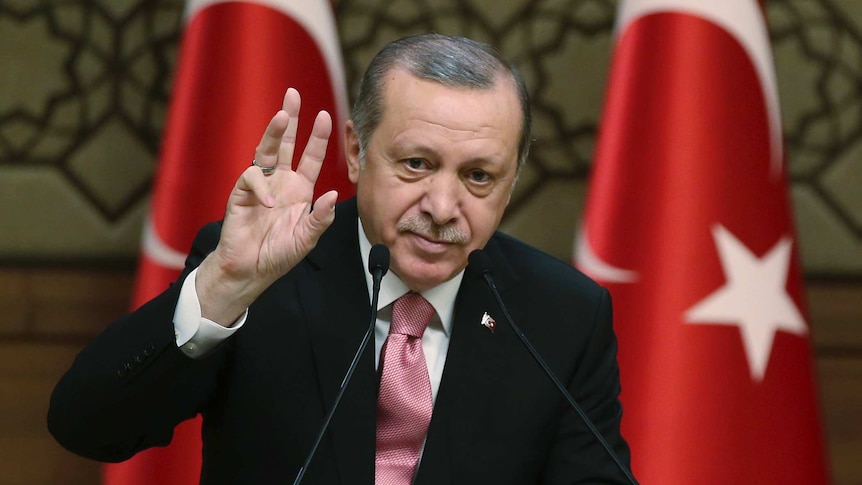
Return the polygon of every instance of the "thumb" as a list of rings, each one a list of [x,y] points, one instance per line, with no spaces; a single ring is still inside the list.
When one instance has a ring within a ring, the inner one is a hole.
[[[320,196],[315,202],[308,218],[306,219],[309,232],[315,243],[320,236],[331,224],[334,220],[335,216],[335,206],[338,196],[337,191],[332,190]]]

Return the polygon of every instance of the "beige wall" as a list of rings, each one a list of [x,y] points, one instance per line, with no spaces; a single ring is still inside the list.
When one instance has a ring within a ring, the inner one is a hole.
[[[0,483],[97,483],[97,465],[64,453],[47,436],[43,421],[50,389],[79,347],[126,308],[172,73],[184,1],[98,0],[77,2],[0,0],[0,312],[0,411]],[[862,483],[862,417],[862,274],[862,40],[862,2],[847,0],[771,0],[768,6],[803,264],[805,268],[824,415],[837,484]],[[616,2],[607,0],[541,1],[451,0],[335,0],[350,92],[354,92],[358,74],[382,43],[405,34],[429,31],[463,34],[498,45],[522,69],[534,99],[536,145],[502,228],[563,258],[568,258],[583,200],[611,46]]]

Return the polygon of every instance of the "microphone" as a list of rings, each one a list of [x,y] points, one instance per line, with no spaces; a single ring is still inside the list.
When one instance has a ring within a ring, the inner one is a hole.
[[[368,344],[375,328],[378,313],[377,309],[381,280],[388,271],[390,263],[390,251],[384,244],[375,244],[371,249],[369,255],[369,265],[368,269],[372,276],[372,294],[370,323],[366,332],[343,379],[337,394],[329,411],[326,416],[315,441],[293,484],[299,485],[314,456],[345,391],[353,375],[361,356]]]
[[[390,253],[388,247],[382,244],[375,244],[371,249],[369,255],[369,271],[372,275],[373,281],[373,293],[372,298],[376,301],[378,297],[381,282],[383,277],[388,271],[390,263]],[[376,305],[373,305],[372,310],[376,319]]]
[[[631,473],[610,446],[583,410],[556,376],[542,357],[529,341],[521,330],[515,323],[508,311],[496,287],[493,275],[492,263],[488,255],[482,249],[476,249],[469,254],[468,259],[468,264],[479,272],[489,287],[509,325],[536,361],[579,416],[616,464],[618,468],[632,485],[638,485]]]

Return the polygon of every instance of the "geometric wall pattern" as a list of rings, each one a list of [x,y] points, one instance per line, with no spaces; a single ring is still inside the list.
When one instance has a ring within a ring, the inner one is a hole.
[[[0,262],[53,262],[133,261],[136,256],[170,91],[185,4],[183,0],[98,0],[60,1],[0,0]],[[468,36],[498,46],[522,71],[533,99],[535,144],[502,228],[563,258],[568,258],[582,204],[600,115],[617,3],[611,0],[527,1],[473,0],[337,0],[333,2],[343,51],[349,92],[354,93],[361,72],[382,44],[403,35],[431,31]],[[809,276],[862,278],[862,3],[854,0],[770,0],[767,5],[803,264]]]

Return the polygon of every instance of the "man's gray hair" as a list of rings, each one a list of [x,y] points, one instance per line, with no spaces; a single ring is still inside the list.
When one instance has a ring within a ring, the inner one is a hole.
[[[383,115],[382,88],[385,75],[394,68],[399,67],[420,78],[437,82],[450,87],[480,89],[490,89],[507,76],[513,81],[520,101],[523,117],[518,153],[518,172],[527,160],[531,140],[531,114],[529,96],[524,82],[514,66],[489,45],[477,42],[466,38],[432,33],[403,38],[385,46],[371,62],[360,83],[359,91],[352,113],[352,119],[359,143],[359,158],[363,164],[368,144]]]

